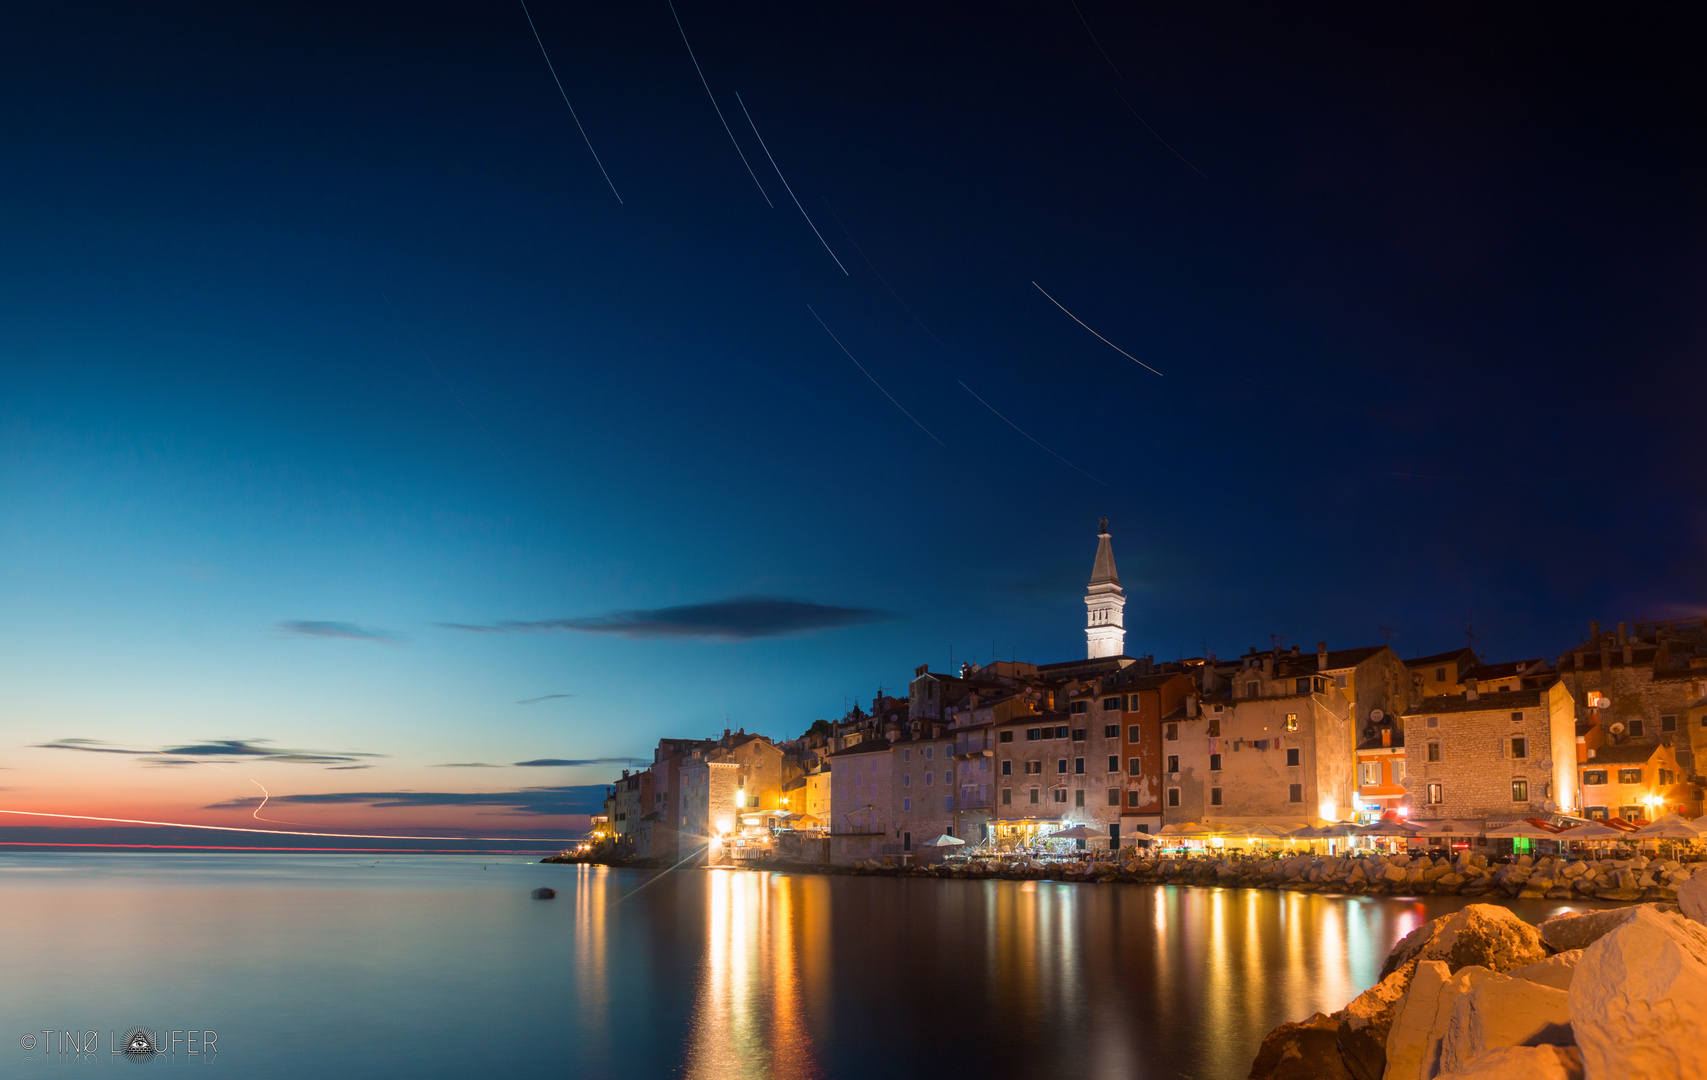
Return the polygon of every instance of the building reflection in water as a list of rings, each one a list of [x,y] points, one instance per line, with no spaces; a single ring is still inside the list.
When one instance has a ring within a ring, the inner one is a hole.
[[[705,954],[695,978],[694,1003],[688,1029],[684,1073],[693,1080],[727,1080],[762,1077],[774,1080],[802,1080],[822,1074],[808,1016],[828,1014],[828,940],[831,915],[828,882],[820,877],[712,870],[705,873],[707,933]]]

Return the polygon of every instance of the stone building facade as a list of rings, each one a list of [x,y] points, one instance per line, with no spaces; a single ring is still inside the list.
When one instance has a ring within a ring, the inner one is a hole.
[[[1482,694],[1470,688],[1464,694],[1427,697],[1405,717],[1405,783],[1412,820],[1540,816],[1555,812],[1573,812],[1578,805],[1576,766],[1576,714],[1570,691],[1557,681],[1546,690],[1523,690]]]

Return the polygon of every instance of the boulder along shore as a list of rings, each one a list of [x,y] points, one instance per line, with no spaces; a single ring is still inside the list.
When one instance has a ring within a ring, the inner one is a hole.
[[[1254,1080],[1696,1080],[1707,1073],[1707,874],[1686,879],[1676,891],[1678,903],[1653,902],[1620,908],[1561,913],[1533,926],[1497,904],[1475,904],[1421,926],[1396,944],[1385,962],[1380,982],[1337,1012],[1283,1025],[1266,1036],[1249,1075]]]

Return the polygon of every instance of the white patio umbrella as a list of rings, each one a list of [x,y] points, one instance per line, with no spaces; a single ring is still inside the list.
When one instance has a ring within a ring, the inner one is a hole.
[[[1630,832],[1608,826],[1600,822],[1589,822],[1591,823],[1569,829],[1557,835],[1556,839],[1571,841],[1623,840],[1630,836]]]
[[[1174,824],[1164,825],[1155,835],[1159,838],[1204,838],[1217,835],[1216,831],[1196,822],[1186,822]]]
[[[1631,834],[1635,838],[1644,839],[1697,840],[1703,838],[1703,832],[1700,827],[1677,814],[1673,813],[1665,815]]]
[[[1092,839],[1105,838],[1107,834],[1097,832],[1081,824],[1055,833],[1049,834],[1046,839],[1088,840]]]
[[[1353,835],[1376,837],[1411,837],[1421,834],[1424,830],[1414,825],[1404,824],[1390,820],[1376,822],[1368,826],[1356,828]]]
[[[928,847],[952,847],[965,845],[966,841],[945,833],[929,840],[923,841],[921,846]]]
[[[1525,820],[1520,821],[1496,828],[1487,829],[1483,835],[1490,838],[1545,840],[1559,840],[1565,835],[1561,830],[1544,828]]]

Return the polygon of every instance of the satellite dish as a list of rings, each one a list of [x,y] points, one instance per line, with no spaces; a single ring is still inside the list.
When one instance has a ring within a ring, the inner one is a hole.
[[[1385,715],[1383,710],[1377,708],[1370,711],[1370,718],[1372,722],[1379,723],[1384,719]]]
[[[1615,722],[1610,724],[1608,730],[1614,735],[1623,733],[1626,729],[1626,725],[1622,722]]]

